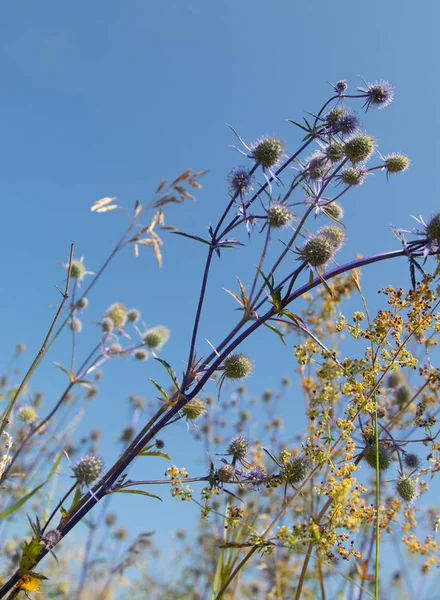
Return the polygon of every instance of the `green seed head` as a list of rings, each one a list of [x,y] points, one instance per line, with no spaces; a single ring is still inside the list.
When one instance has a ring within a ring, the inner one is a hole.
[[[206,412],[206,403],[200,397],[195,397],[187,403],[182,409],[182,412],[187,419],[188,420],[192,421],[197,419],[201,416]]]
[[[105,317],[103,320],[101,325],[103,332],[107,333],[111,333],[112,332],[114,328],[114,324],[113,320],[109,317]]]
[[[397,388],[400,384],[404,382],[405,377],[401,371],[394,371],[389,374],[387,381],[388,388],[393,389]]]
[[[91,455],[87,455],[79,460],[73,469],[72,469],[75,477],[79,484],[90,485],[100,477],[103,469],[103,461],[98,457]]]
[[[256,143],[252,150],[252,156],[258,164],[259,163],[263,168],[271,168],[278,164],[283,154],[284,149],[284,145],[282,141],[274,137],[265,137]]]
[[[136,323],[139,321],[141,314],[140,316],[140,311],[136,309],[132,309],[127,312],[127,320],[132,323]]]
[[[354,186],[363,184],[366,178],[367,174],[366,169],[353,167],[348,167],[342,171],[340,177],[342,181],[348,185]]]
[[[134,427],[130,426],[128,426],[123,429],[121,434],[119,438],[121,442],[129,443],[133,440],[135,435],[135,431]]]
[[[407,156],[400,154],[392,154],[385,158],[384,162],[386,167],[387,173],[393,173],[402,172],[408,169],[409,165],[409,160]]]
[[[434,242],[438,245],[440,245],[440,212],[433,217],[431,219],[427,225],[426,230],[426,234],[430,241]]]
[[[356,163],[366,161],[373,154],[375,147],[375,143],[374,138],[366,134],[361,134],[353,137],[345,143],[345,154],[352,163]]]
[[[147,360],[149,356],[149,354],[145,349],[139,348],[134,351],[134,358],[137,360],[144,361],[142,360]]]
[[[18,411],[18,419],[23,422],[28,424],[32,424],[37,418],[37,413],[34,407],[30,405],[26,405],[28,406],[22,406]]]
[[[217,476],[219,481],[222,482],[228,482],[232,480],[235,474],[235,469],[232,465],[228,464],[225,464],[217,470]]]
[[[75,307],[78,310],[83,310],[86,308],[87,308],[89,302],[87,298],[86,297],[82,297],[84,298],[81,298],[76,302]]]
[[[319,231],[319,235],[323,236],[331,242],[335,252],[340,249],[343,243],[345,238],[345,234],[344,230],[337,226],[328,226],[323,228]]]
[[[379,444],[378,460],[379,466],[379,470],[382,471],[386,470],[390,467],[391,463],[391,458],[389,453],[387,449],[383,444]],[[374,469],[376,469],[376,449],[375,444],[371,444],[367,446],[364,454],[364,458],[368,465]]]
[[[164,345],[169,338],[169,328],[162,326],[156,326],[148,331],[144,336],[143,340],[146,346],[151,349],[157,349]]]
[[[126,323],[127,319],[127,310],[124,304],[116,303],[111,305],[107,311],[106,316],[110,318],[113,322],[115,327],[119,329],[123,328]]]
[[[274,204],[267,209],[268,220],[271,227],[276,229],[285,227],[291,222],[292,218],[292,214],[286,206],[279,204]]]
[[[326,236],[318,235],[309,240],[302,249],[300,253],[303,259],[304,259],[314,267],[324,266],[335,254],[335,250],[332,241],[328,238]]]
[[[341,143],[337,142],[332,142],[327,146],[325,150],[327,158],[332,162],[339,162],[345,157],[344,147]]]
[[[86,271],[86,268],[82,261],[78,260],[76,261],[72,261],[71,267],[70,270],[70,275],[72,279],[76,279],[79,280],[83,279],[84,276]]]
[[[242,436],[238,436],[231,441],[228,447],[228,454],[232,455],[236,459],[241,460],[245,458],[249,445],[249,444],[246,438]]]
[[[325,154],[320,151],[316,151],[307,161],[306,168],[308,177],[315,181],[320,179],[326,174],[329,169],[327,162],[327,158]]]
[[[405,383],[403,383],[398,386],[395,390],[395,398],[398,404],[401,405],[405,404],[407,402],[411,399],[412,395],[412,390],[411,386]]]
[[[404,501],[409,502],[413,501],[419,496],[420,490],[417,481],[409,477],[401,476],[396,484],[396,490],[398,494]]]
[[[82,323],[80,319],[76,317],[73,317],[70,321],[69,326],[72,331],[76,333],[80,333],[82,330]]]
[[[302,457],[295,457],[290,460],[284,464],[281,473],[281,475],[285,481],[293,484],[297,484],[304,480],[308,474],[310,470],[310,462],[306,458]]]
[[[224,360],[224,373],[226,378],[231,379],[242,379],[248,376],[252,369],[252,364],[250,360],[244,354],[240,353],[238,354],[233,354],[228,357]]]
[[[347,114],[347,109],[339,106],[336,106],[327,113],[326,118],[327,124],[332,127],[333,127],[337,124],[339,120]]]

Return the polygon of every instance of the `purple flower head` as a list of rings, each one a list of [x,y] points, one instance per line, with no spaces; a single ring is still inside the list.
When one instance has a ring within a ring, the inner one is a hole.
[[[252,186],[254,179],[247,169],[243,166],[239,166],[231,171],[228,176],[229,187],[231,191],[235,194],[243,195],[252,190]]]
[[[267,480],[267,474],[264,468],[258,466],[254,466],[256,467],[251,468],[246,475],[245,482],[248,487],[253,490],[258,490],[264,485]]]
[[[371,107],[380,109],[385,108],[393,102],[395,95],[394,86],[389,82],[385,80],[382,80],[373,84],[369,83],[365,83],[366,87],[364,88],[358,88],[358,91],[363,92],[368,97],[363,107],[366,107],[366,111]]]
[[[333,86],[335,91],[336,92],[340,94],[341,94],[347,90],[348,86],[347,81],[345,80],[340,80]]]
[[[347,114],[341,117],[337,123],[338,131],[340,133],[343,135],[350,134],[354,133],[360,129],[361,122],[357,114],[352,112],[347,112]]]

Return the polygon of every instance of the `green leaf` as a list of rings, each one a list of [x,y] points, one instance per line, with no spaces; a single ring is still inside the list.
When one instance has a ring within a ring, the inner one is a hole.
[[[169,400],[169,398],[167,394],[163,389],[156,381],[151,378],[149,378],[149,379],[160,393],[164,398],[167,403]]]
[[[138,454],[138,456],[157,456],[162,457],[172,462],[172,461],[168,454],[167,453],[154,451],[150,452],[146,450],[141,450]]]
[[[301,129],[307,132],[310,131],[307,128],[300,124],[295,121],[288,119],[288,123],[289,122],[295,125]]]
[[[267,323],[264,323],[264,325],[275,333],[277,334],[283,344],[287,347],[286,343],[285,342],[283,334],[277,329],[273,326]]]
[[[161,501],[163,500],[158,496],[153,494],[151,494],[142,490],[133,490],[123,489],[119,489],[111,492],[112,493],[123,493],[130,494],[141,495],[157,499]]]
[[[170,364],[166,361],[157,357],[154,357],[155,359],[156,360],[162,364],[170,376],[173,382],[177,389],[179,389],[179,383],[176,375]]]
[[[208,245],[211,245],[211,242],[197,236],[188,234],[183,232],[173,231],[175,232],[171,232],[172,234],[177,235],[198,241],[204,243]]]

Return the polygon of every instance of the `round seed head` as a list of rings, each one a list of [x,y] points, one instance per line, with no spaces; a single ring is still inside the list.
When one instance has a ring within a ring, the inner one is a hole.
[[[267,213],[268,217],[268,221],[271,227],[276,229],[285,227],[291,222],[292,218],[292,214],[287,207],[281,204],[273,204],[267,208]]]
[[[386,407],[380,404],[378,404],[376,409],[378,418],[382,418],[386,417],[387,413],[387,411]]]
[[[414,470],[419,468],[421,464],[421,461],[419,456],[413,453],[406,453],[404,457],[404,462],[406,466],[410,469]]]
[[[325,118],[328,125],[333,128],[333,130],[337,131],[337,124],[341,118],[349,112],[347,108],[340,106],[336,106],[328,112]]]
[[[248,376],[252,369],[252,364],[250,360],[244,354],[240,353],[238,354],[233,354],[228,357],[224,360],[224,373],[226,378],[231,379],[242,379]]]
[[[426,233],[429,240],[440,246],[440,212],[433,217],[429,221],[426,228]]]
[[[84,298],[81,298],[76,302],[75,307],[78,310],[83,310],[88,307],[89,302],[87,298],[86,297],[82,297]]]
[[[153,349],[157,349],[161,347],[169,338],[169,329],[163,326],[157,326],[147,331],[143,338],[143,341],[148,348]]]
[[[340,93],[340,94],[344,92],[348,89],[348,85],[346,80],[340,80],[335,84],[334,88],[336,92]]]
[[[127,311],[127,320],[132,323],[137,323],[139,320],[141,315],[139,310],[134,308]]]
[[[321,179],[328,171],[327,160],[327,155],[320,151],[316,151],[308,160],[305,169],[306,169],[308,177],[314,181]]]
[[[420,490],[417,481],[409,477],[401,476],[396,484],[396,490],[399,496],[406,502],[410,502],[416,499],[420,492]]]
[[[134,427],[130,426],[128,426],[123,429],[119,438],[121,442],[129,443],[133,440],[135,435],[135,431]]]
[[[319,231],[319,235],[324,237],[330,241],[332,245],[335,252],[340,249],[343,243],[345,238],[345,234],[344,230],[337,226],[332,225],[323,228]]]
[[[146,349],[139,348],[134,351],[134,358],[141,361],[146,360],[148,359],[149,355],[148,351],[144,350]]]
[[[26,405],[28,406],[23,406],[18,410],[18,414],[17,415],[19,420],[23,422],[28,424],[32,424],[37,418],[37,413],[34,407],[30,405]]]
[[[325,149],[325,154],[328,160],[332,162],[339,162],[343,159],[345,155],[344,148],[342,144],[338,142],[333,142],[327,145]]]
[[[341,205],[334,201],[324,207],[326,213],[335,219],[340,220],[342,219],[344,215],[344,211]]]
[[[401,405],[405,404],[407,402],[411,399],[412,395],[412,390],[411,386],[405,383],[401,383],[395,390],[395,398],[398,404]]]
[[[352,137],[345,144],[345,154],[352,163],[356,163],[365,161],[370,158],[375,148],[375,143],[374,138],[366,134],[360,134]]]
[[[241,460],[245,458],[249,445],[249,444],[246,438],[242,436],[238,436],[231,441],[228,447],[228,454],[232,455],[236,459]]]
[[[400,384],[404,382],[405,377],[401,371],[394,371],[389,374],[387,381],[388,388],[393,389],[397,388]]]
[[[206,403],[200,397],[195,397],[187,403],[182,409],[182,413],[188,420],[192,421],[197,419],[201,416],[206,412]]]
[[[220,482],[228,482],[232,480],[235,474],[235,469],[232,465],[228,464],[225,464],[217,470],[217,477]]]
[[[91,455],[86,455],[78,461],[76,465],[72,469],[75,477],[79,484],[90,485],[96,481],[101,475],[103,468],[103,461],[98,457]]]
[[[361,185],[364,183],[367,176],[367,170],[362,167],[348,167],[341,172],[340,179],[346,184],[355,186],[357,185]]]
[[[391,463],[391,458],[389,453],[387,449],[383,444],[379,444],[378,461],[380,471],[386,470],[390,467]],[[366,448],[364,454],[364,458],[368,465],[374,469],[376,469],[376,457],[377,457],[375,444],[369,444]]]
[[[70,321],[69,326],[72,331],[76,333],[80,333],[82,330],[82,323],[80,319],[76,317],[73,317]]]
[[[308,474],[310,470],[310,462],[306,458],[302,457],[295,457],[290,460],[284,464],[281,473],[281,475],[285,481],[293,484],[297,484],[304,480]]]
[[[400,154],[392,154],[385,158],[384,162],[388,174],[402,172],[408,169],[409,165],[409,160],[407,156]]]
[[[252,146],[252,158],[264,168],[270,168],[275,166],[279,163],[284,151],[284,145],[282,141],[275,137],[264,137]]]
[[[109,317],[105,317],[101,323],[102,331],[106,333],[111,333],[114,329],[114,324],[113,320]]]
[[[60,541],[61,537],[61,533],[57,529],[53,529],[46,532],[40,539],[45,545],[47,548],[51,549],[56,546],[56,544]]]
[[[324,236],[319,235],[312,238],[305,244],[300,253],[301,257],[314,267],[324,266],[334,255],[335,251],[331,240]]]
[[[113,355],[116,355],[122,353],[123,351],[122,345],[118,343],[112,343],[108,348],[108,352]]]
[[[126,307],[122,304],[118,303],[114,303],[107,309],[106,317],[109,317],[113,322],[115,327],[119,329],[123,328],[126,323],[127,319],[127,311]]]
[[[83,279],[86,271],[86,267],[85,266],[81,260],[75,260],[71,262],[70,274],[71,278],[79,280]]]

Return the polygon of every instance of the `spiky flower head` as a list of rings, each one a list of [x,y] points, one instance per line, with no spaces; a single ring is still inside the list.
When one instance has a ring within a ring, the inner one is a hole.
[[[235,474],[235,468],[233,465],[229,464],[225,464],[217,470],[217,477],[220,482],[228,482],[232,480]]]
[[[252,190],[252,186],[254,178],[250,173],[244,166],[240,166],[235,168],[229,173],[228,178],[229,188],[231,192],[235,194],[239,194],[243,195]]]
[[[157,326],[147,331],[143,338],[143,341],[146,346],[151,349],[158,349],[164,345],[169,338],[170,333],[168,328],[164,326]]]
[[[382,471],[386,470],[390,467],[391,463],[391,459],[390,454],[388,450],[384,445],[380,443],[378,449],[378,454],[376,452],[376,447],[374,443],[367,445],[363,457],[369,466],[376,470],[376,457],[378,456],[378,462],[379,470]]]
[[[82,297],[77,301],[75,305],[75,309],[79,310],[83,310],[87,307],[89,303],[88,298],[84,297]]]
[[[300,258],[307,261],[312,267],[317,267],[324,266],[329,260],[333,258],[335,251],[332,241],[327,237],[322,235],[318,235],[313,237],[308,241],[306,243],[299,252]]]
[[[325,118],[328,126],[330,127],[333,133],[339,133],[343,135],[353,134],[360,128],[360,120],[358,116],[347,108],[342,106],[336,106],[328,112]]]
[[[106,317],[109,317],[113,322],[116,328],[122,329],[126,323],[127,319],[127,309],[123,304],[119,303],[113,303],[108,309],[106,313]]]
[[[260,466],[255,466],[248,471],[246,475],[246,484],[250,489],[254,490],[258,490],[264,485],[267,480],[267,474],[264,468]]]
[[[34,407],[30,405],[25,405],[27,406],[22,406],[18,411],[17,417],[21,421],[28,424],[32,424],[36,420],[38,415]]]
[[[395,393],[395,398],[398,404],[402,405],[406,403],[411,399],[412,395],[412,389],[410,385],[405,383],[401,383],[395,390],[394,395]]]
[[[327,125],[331,127],[333,131],[337,131],[337,124],[340,119],[349,112],[348,109],[340,105],[338,105],[330,110],[326,115],[325,118]]]
[[[233,354],[227,357],[224,361],[224,374],[226,378],[231,379],[242,379],[248,376],[251,372],[252,368],[252,364],[249,358],[247,358],[242,352],[237,354]]]
[[[140,361],[147,360],[149,356],[149,352],[142,348],[139,348],[135,350],[133,354],[135,359]]]
[[[429,240],[439,246],[440,246],[440,212],[431,218],[426,227],[426,234]]]
[[[108,347],[108,351],[111,355],[115,355],[120,354],[123,352],[123,348],[121,344],[117,343],[113,343]]]
[[[251,154],[252,158],[260,165],[264,168],[271,168],[276,166],[281,160],[284,150],[284,145],[282,141],[275,137],[265,136],[252,145]]]
[[[389,374],[387,381],[388,388],[393,389],[397,388],[400,384],[404,382],[405,377],[402,371],[394,371]]]
[[[344,146],[339,142],[331,142],[324,148],[324,152],[327,159],[332,162],[339,162],[345,157]]]
[[[136,323],[139,321],[141,314],[140,316],[140,312],[138,309],[134,308],[127,311],[127,320],[132,323]]]
[[[101,475],[103,468],[103,461],[98,457],[91,455],[86,455],[78,461],[72,469],[75,477],[78,483],[88,486],[95,482]]]
[[[347,184],[352,186],[361,185],[364,183],[367,176],[367,169],[363,167],[348,167],[342,171],[339,177],[341,181]]]
[[[82,323],[80,319],[76,317],[74,317],[70,319],[69,326],[71,330],[75,333],[80,333],[82,330]]]
[[[203,399],[198,397],[194,397],[182,408],[182,412],[186,419],[190,421],[194,421],[203,415],[206,411],[206,404]]]
[[[161,439],[156,439],[155,441],[155,445],[157,449],[163,449],[165,446],[165,442]]]
[[[387,415],[387,410],[385,406],[381,404],[377,404],[376,409],[377,417],[380,418],[385,418]]]
[[[231,441],[228,447],[228,454],[232,455],[234,459],[241,460],[245,458],[249,445],[247,439],[243,436],[237,436]]]
[[[362,92],[367,95],[367,99],[364,105],[367,111],[371,107],[381,109],[389,106],[393,102],[395,95],[394,86],[387,81],[382,80],[373,84],[370,83],[366,84],[366,88],[359,87],[358,91]]]
[[[317,233],[321,236],[323,236],[331,242],[335,252],[339,250],[343,244],[345,238],[345,234],[344,230],[337,226],[331,225],[323,228]]]
[[[309,460],[304,457],[300,456],[299,457],[295,457],[284,463],[280,474],[285,481],[294,485],[299,483],[305,479],[308,474],[310,470],[311,465]]]
[[[419,456],[413,453],[408,453],[404,455],[404,462],[406,466],[410,469],[414,470],[419,468],[421,464],[421,460]]]
[[[352,137],[345,142],[345,153],[347,157],[353,164],[365,161],[373,154],[375,147],[375,142],[374,138],[366,134],[360,134]]]
[[[417,481],[410,477],[405,476],[401,476],[396,483],[396,490],[398,494],[403,500],[407,502],[411,502],[417,498],[420,492],[420,489]]]
[[[126,443],[130,443],[134,438],[135,434],[135,430],[133,426],[128,426],[124,427],[120,435],[119,440]]]
[[[318,150],[309,157],[305,166],[304,171],[309,178],[314,181],[321,179],[328,172],[329,168],[327,164],[327,157],[325,153]]]
[[[323,206],[325,214],[335,219],[340,220],[342,219],[344,215],[344,211],[341,205],[334,201],[330,203]]]
[[[113,320],[109,317],[105,317],[102,322],[101,325],[102,331],[106,333],[111,333],[114,329],[114,325],[115,327]]]
[[[285,227],[291,222],[292,218],[292,213],[285,205],[274,203],[267,208],[268,221],[271,227],[277,229]]]
[[[47,548],[51,549],[56,546],[56,545],[60,540],[62,536],[61,535],[60,531],[56,529],[53,529],[48,531],[43,535],[41,536],[40,541],[42,541],[46,547]]]
[[[347,90],[348,89],[348,85],[346,80],[339,80],[333,87],[337,93],[341,94]]]
[[[86,267],[85,266],[81,260],[75,260],[71,262],[70,274],[71,278],[79,280],[83,279],[84,276],[86,271]]]
[[[410,162],[407,156],[400,154],[392,154],[384,158],[384,164],[388,175],[394,173],[406,171],[409,167]]]

